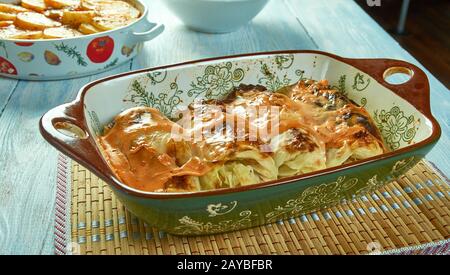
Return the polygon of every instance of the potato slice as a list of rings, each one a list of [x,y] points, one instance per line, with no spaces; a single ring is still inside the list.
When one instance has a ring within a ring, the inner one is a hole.
[[[29,10],[21,6],[9,4],[0,3],[0,12],[7,13],[16,13],[29,11]]]
[[[42,32],[40,31],[30,31],[19,29],[14,25],[10,25],[10,26],[2,28],[0,28],[0,38],[5,39],[38,39],[42,37]]]
[[[81,0],[80,8],[83,10],[95,10],[101,16],[107,16],[120,15],[124,17],[131,18],[138,18],[140,15],[140,11],[130,4],[124,1],[110,0]]]
[[[43,31],[25,31],[21,32],[18,32],[17,34],[9,36],[10,39],[38,39],[42,38],[43,33],[41,32]]]
[[[74,37],[82,35],[80,32],[74,29],[64,26],[60,26],[62,27],[48,28],[43,31],[43,37],[47,39],[61,38],[65,38]]]
[[[102,31],[96,28],[92,25],[87,23],[83,23],[79,25],[78,31],[79,31],[84,34],[89,35],[87,34],[92,34],[97,33]]]
[[[95,1],[89,0],[80,0],[80,4],[79,9],[85,11],[94,11],[96,8]]]
[[[45,4],[50,7],[57,9],[72,8],[78,7],[80,5],[80,1],[78,0],[44,0]]]
[[[14,21],[16,18],[16,14],[8,13],[0,12],[0,21],[10,21],[8,20]]]
[[[39,13],[33,12],[25,12],[17,14],[16,22],[15,23],[17,27],[28,30],[43,30],[50,27],[58,27],[62,25],[58,22],[46,17],[45,15]]]
[[[80,24],[85,23],[90,23],[95,15],[95,11],[65,11],[63,12],[62,21],[61,21],[64,25],[68,25],[78,27]]]
[[[38,12],[42,12],[46,10],[47,8],[46,4],[45,4],[44,0],[22,0],[21,3],[22,7],[30,9]]]
[[[16,31],[16,27],[14,25],[11,25],[7,26],[0,28],[0,37],[1,39],[5,39],[7,38]]]
[[[7,27],[14,24],[14,21],[9,21],[10,20],[6,21],[0,21],[0,27],[2,28]]]
[[[92,21],[92,25],[98,29],[105,31],[116,29],[127,25],[135,21],[135,19],[131,19],[127,17],[121,16],[115,15],[117,16],[100,16],[94,17]]]
[[[97,6],[97,10],[101,16],[121,15],[121,16],[129,18],[138,18],[140,15],[140,11],[128,3],[123,1],[98,0],[100,1],[96,1],[92,2]]]
[[[46,10],[44,13],[45,16],[57,21],[60,21],[62,18],[64,10],[53,9],[51,10]]]

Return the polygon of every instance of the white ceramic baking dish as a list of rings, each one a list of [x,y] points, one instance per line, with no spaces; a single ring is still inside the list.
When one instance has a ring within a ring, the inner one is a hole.
[[[296,216],[338,203],[343,200],[363,195],[391,181],[404,173],[422,158],[436,143],[441,133],[439,125],[432,115],[430,109],[428,80],[424,72],[414,65],[400,60],[382,59],[349,59],[318,51],[283,51],[216,58],[141,70],[113,76],[93,82],[82,88],[75,101],[55,108],[42,117],[40,128],[45,139],[59,150],[74,159],[104,180],[128,209],[149,224],[171,233],[185,235],[194,235],[224,232],[272,222]],[[120,182],[103,158],[97,139],[104,126],[123,110],[135,106],[150,106],[158,109],[168,116],[172,116],[178,106],[190,104],[196,98],[222,98],[240,84],[261,84],[273,91],[301,80],[301,79],[328,79],[333,87],[345,94],[356,103],[364,106],[373,118],[391,151],[374,157],[314,172],[253,185],[208,191],[181,193],[158,193],[136,190]],[[384,79],[395,72],[402,72],[412,76],[409,81],[400,85],[389,84]],[[62,129],[73,133],[67,136]]]
[[[105,71],[118,66],[134,57],[142,47],[143,42],[151,40],[164,31],[164,25],[150,22],[147,20],[148,10],[147,6],[140,0],[126,0],[142,12],[139,19],[131,24],[114,30],[71,38],[38,40],[0,39],[0,75],[5,77],[30,80],[47,80],[66,79],[85,76]]]

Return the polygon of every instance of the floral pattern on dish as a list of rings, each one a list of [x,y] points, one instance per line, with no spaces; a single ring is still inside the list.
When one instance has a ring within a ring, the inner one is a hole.
[[[393,106],[389,111],[383,110],[375,110],[374,113],[373,118],[383,137],[387,145],[393,150],[400,148],[402,142],[406,143],[410,143],[414,138],[416,134],[415,121],[414,115],[407,116],[398,106]]]
[[[211,65],[206,67],[203,75],[198,77],[193,81],[191,83],[191,89],[187,92],[188,96],[197,98],[197,97],[201,96],[208,99],[221,97],[225,96],[236,87],[238,86],[243,79],[245,74],[243,68],[233,68],[233,64],[230,62],[213,66]]]

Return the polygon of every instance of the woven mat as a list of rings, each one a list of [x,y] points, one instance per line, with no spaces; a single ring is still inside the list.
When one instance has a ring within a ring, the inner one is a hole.
[[[61,155],[58,167],[58,183],[56,205],[55,248],[56,254],[253,254],[423,254],[450,254],[450,193],[449,180],[423,160],[406,174],[373,194],[330,208],[293,219],[272,224],[231,233],[197,237],[185,237],[173,236],[146,225],[127,211],[111,192],[107,185],[83,167]]]

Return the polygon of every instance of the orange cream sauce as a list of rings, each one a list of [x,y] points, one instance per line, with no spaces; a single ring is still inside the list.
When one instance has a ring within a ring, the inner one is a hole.
[[[114,170],[117,176],[125,183],[134,188],[147,191],[161,190],[165,190],[165,184],[174,177],[189,175],[199,176],[204,174],[210,169],[207,164],[194,157],[181,166],[178,166],[174,157],[165,152],[153,147],[148,144],[147,136],[156,132],[169,133],[175,128],[180,128],[177,124],[164,117],[158,110],[152,108],[142,107],[138,107],[124,111],[115,118],[114,125],[109,129],[105,129],[106,134],[98,139],[102,146],[107,160]]]
[[[170,186],[181,184],[175,188],[183,189],[183,176],[202,176],[214,167],[232,158],[234,153],[250,146],[267,145],[272,137],[291,129],[301,129],[318,141],[322,149],[339,148],[346,142],[358,141],[367,144],[376,142],[386,151],[378,131],[366,110],[353,103],[334,90],[330,89],[326,80],[310,84],[302,82],[274,93],[266,91],[260,86],[247,86],[234,92],[225,100],[210,100],[190,105],[187,114],[176,123],[168,119],[157,110],[149,107],[137,107],[124,111],[115,118],[113,126],[105,129],[105,134],[99,138],[106,159],[120,180],[134,188],[147,191],[165,191]]]

